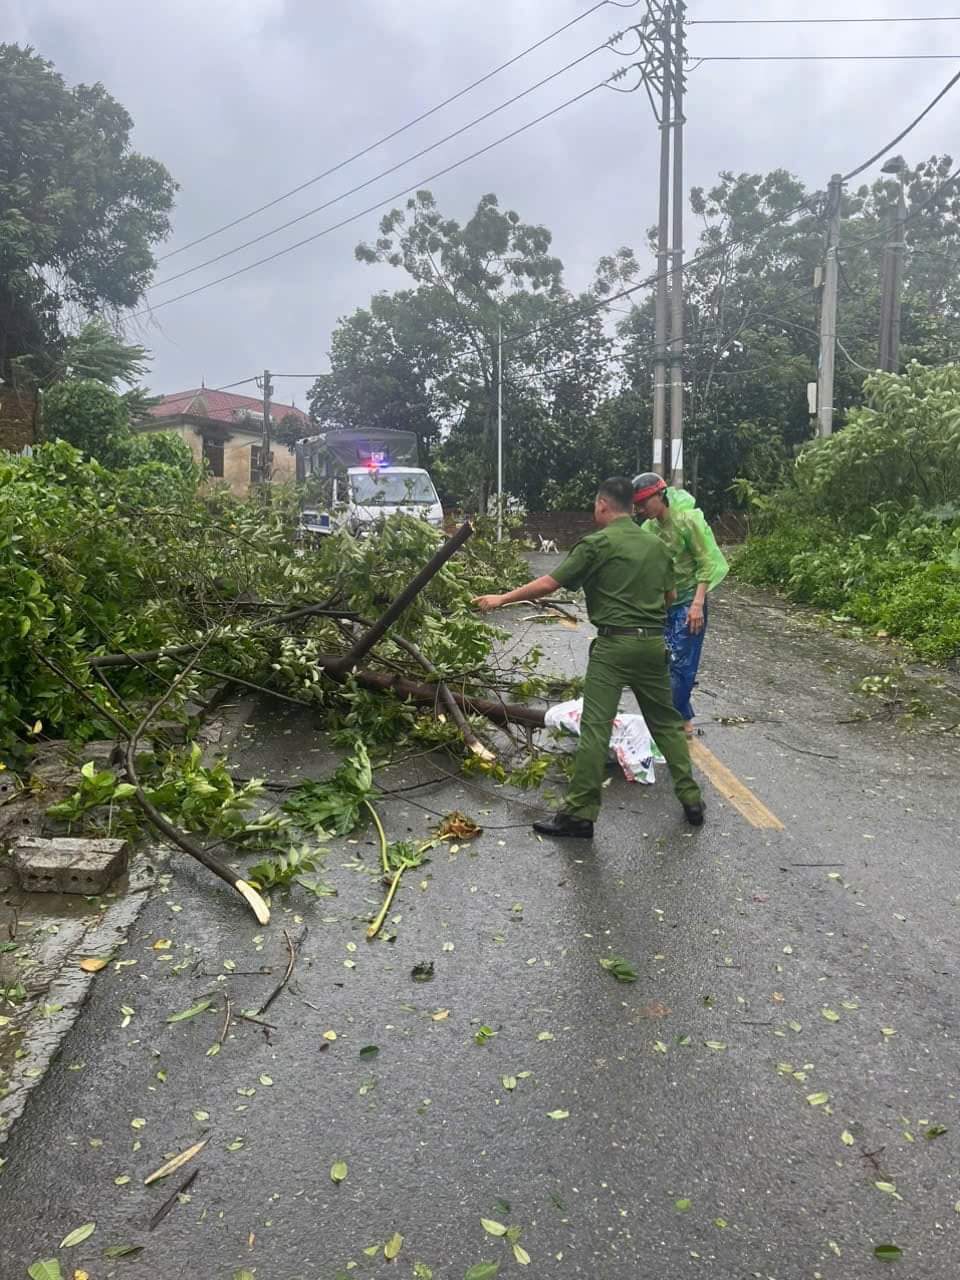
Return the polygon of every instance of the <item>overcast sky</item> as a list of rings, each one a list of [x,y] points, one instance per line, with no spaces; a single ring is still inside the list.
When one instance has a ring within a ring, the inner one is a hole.
[[[0,38],[32,45],[72,83],[101,81],[134,117],[136,148],[163,161],[180,186],[168,252],[302,183],[432,106],[588,8],[586,0],[203,0],[0,0]],[[758,171],[787,166],[813,187],[823,187],[832,171],[853,168],[907,123],[960,65],[949,61],[705,63],[689,77],[686,185],[708,185],[719,170]],[[628,243],[641,250],[656,213],[657,132],[646,97],[601,91],[431,185],[444,211],[463,220],[484,192],[493,191],[526,220],[549,226],[571,289],[586,287],[598,257]],[[324,371],[336,319],[367,303],[373,291],[405,285],[401,272],[355,262],[354,244],[374,237],[380,213],[372,213],[271,263],[156,311],[139,336],[155,354],[150,386],[158,393],[249,378],[265,366],[285,374]],[[607,4],[559,37],[442,112],[338,173],[225,234],[159,264],[157,280],[192,267],[361,183],[561,67],[641,16],[645,2],[630,10]],[[602,51],[516,105],[384,180],[261,244],[149,294],[154,303],[201,284],[390,197],[603,79],[618,63]],[[775,26],[691,26],[690,54],[960,53],[960,22],[906,24]],[[912,0],[690,0],[690,18],[888,16],[911,12]],[[903,148],[910,159],[959,148],[960,88],[919,127]],[[308,381],[280,379],[276,398],[304,404]],[[947,0],[931,0],[919,10],[925,15],[957,11]]]

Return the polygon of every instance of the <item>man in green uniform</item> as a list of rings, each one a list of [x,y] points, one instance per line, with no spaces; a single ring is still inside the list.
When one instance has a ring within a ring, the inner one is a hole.
[[[700,789],[692,775],[689,751],[680,715],[673,706],[663,635],[667,601],[674,595],[674,574],[670,556],[658,539],[632,521],[634,487],[627,477],[613,477],[599,487],[593,515],[599,530],[580,540],[556,570],[508,593],[476,597],[474,604],[483,611],[548,595],[560,588],[584,589],[589,619],[597,628],[597,638],[592,642],[584,690],[582,719],[573,776],[561,811],[550,820],[534,823],[534,830],[545,835],[591,838],[600,808],[609,741],[624,686],[632,688],[649,729],[668,764],[676,792],[689,822],[696,827],[704,822],[704,804]]]

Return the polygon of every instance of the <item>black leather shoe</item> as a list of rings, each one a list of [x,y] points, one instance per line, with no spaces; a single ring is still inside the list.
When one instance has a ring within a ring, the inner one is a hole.
[[[686,819],[691,826],[698,827],[704,825],[706,807],[705,802],[701,801],[700,803],[689,805],[684,802],[683,807]]]
[[[580,818],[560,812],[550,819],[534,822],[533,827],[534,832],[543,835],[560,838],[564,837],[586,839],[592,839],[594,832],[594,823],[590,820]]]

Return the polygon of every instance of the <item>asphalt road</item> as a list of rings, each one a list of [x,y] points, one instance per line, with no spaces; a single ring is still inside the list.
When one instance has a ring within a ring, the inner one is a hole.
[[[886,671],[883,659],[755,596],[729,588],[715,602],[698,706],[706,748],[738,779],[740,807],[780,821],[757,827],[708,783],[708,826],[691,834],[662,771],[651,789],[612,779],[594,844],[540,842],[528,829],[534,797],[448,778],[427,758],[382,775],[384,790],[438,780],[381,802],[390,837],[425,834],[439,813],[462,808],[485,826],[484,836],[406,876],[388,926],[394,940],[366,943],[364,926],[381,898],[372,836],[337,843],[326,867],[338,897],[277,899],[274,922],[264,931],[203,872],[177,860],[111,967],[98,975],[88,1007],[6,1145],[0,1184],[0,1279],[20,1278],[35,1259],[60,1256],[64,1277],[227,1280],[244,1267],[258,1280],[413,1277],[461,1280],[476,1263],[500,1262],[502,1276],[744,1280],[851,1280],[885,1274],[944,1280],[960,1273],[960,1178],[957,800],[958,748],[945,695],[920,681],[882,695],[927,700],[938,716],[900,726],[900,706],[850,693],[861,678]],[[242,767],[281,781],[322,774],[331,762],[309,713],[261,705],[240,740]],[[531,628],[558,667],[581,670],[590,629]],[[289,956],[283,930],[299,947],[293,977],[258,1025],[236,1017],[217,1055],[227,993],[234,1013],[259,1007],[281,979]],[[173,1178],[145,1188],[149,1172],[205,1135],[209,1145]],[[148,1220],[194,1167],[198,1178],[153,1232]],[[636,967],[637,983],[620,985],[598,962],[616,955]],[[481,1218],[519,1229],[520,1263],[508,1237],[489,1234]],[[97,1229],[83,1244],[57,1250],[67,1232],[93,1221]],[[166,1019],[207,997],[211,1009],[179,1023]],[[104,1248],[141,1245],[141,1254],[108,1261]],[[903,1250],[893,1265],[874,1256],[879,1244]],[[412,968],[432,961],[433,981],[413,982]],[[404,1238],[396,1262],[383,1257],[396,1232]],[[340,1186],[329,1175],[337,1160],[349,1166]],[[481,1024],[497,1033],[480,1046],[474,1038]]]

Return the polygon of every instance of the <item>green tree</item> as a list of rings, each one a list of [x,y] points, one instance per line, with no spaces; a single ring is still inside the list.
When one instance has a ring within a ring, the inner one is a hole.
[[[155,266],[150,247],[167,235],[175,185],[164,166],[130,148],[131,118],[101,85],[68,87],[52,65],[27,48],[0,44],[0,289],[0,375],[10,376],[10,361],[25,354],[54,364],[64,351],[63,316],[73,309],[89,315],[134,306],[142,296]]]
[[[48,440],[64,439],[85,455],[108,466],[124,465],[132,439],[127,408],[122,397],[101,382],[87,380],[65,380],[54,385],[44,397],[43,412],[43,431]]]
[[[687,416],[685,427],[686,473],[708,510],[729,506],[732,482],[738,475],[764,487],[778,483],[788,462],[812,432],[805,386],[816,379],[820,296],[813,283],[824,249],[823,194],[809,192],[785,169],[763,175],[722,173],[712,189],[693,188],[690,208],[703,220],[697,259],[685,274]],[[908,211],[901,360],[940,365],[953,356],[960,341],[960,280],[943,262],[960,258],[960,201],[956,186],[942,186],[953,165],[949,156],[931,158],[906,172]],[[842,264],[835,399],[840,422],[845,411],[864,403],[864,380],[878,361],[881,268],[897,193],[897,180],[885,177],[843,195],[840,250]],[[652,386],[653,306],[649,295],[638,303],[620,329],[626,384],[645,393]]]
[[[452,412],[459,408],[462,427],[475,437],[475,463],[477,498],[480,509],[486,511],[495,472],[498,324],[509,330],[527,312],[545,318],[546,304],[562,297],[562,262],[550,253],[552,235],[545,227],[524,223],[515,211],[501,211],[496,195],[484,195],[470,219],[464,224],[443,215],[430,191],[419,191],[403,209],[394,209],[383,218],[375,246],[359,245],[355,253],[361,262],[384,262],[406,271],[429,294],[438,329],[437,360],[434,374]]]

